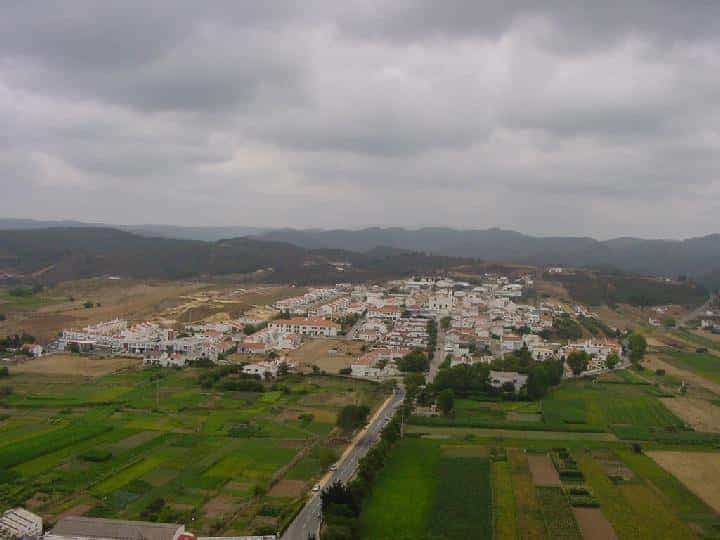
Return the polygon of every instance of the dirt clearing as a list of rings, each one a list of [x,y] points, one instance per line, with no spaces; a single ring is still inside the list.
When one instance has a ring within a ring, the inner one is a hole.
[[[676,477],[691,491],[717,512],[720,512],[720,452],[650,451],[646,453],[662,467]]]
[[[66,354],[54,354],[20,363],[11,367],[12,372],[19,373],[25,373],[55,375],[72,375],[92,377],[99,377],[123,369],[134,368],[142,364],[142,360],[133,358],[124,358],[116,357],[110,358],[90,357]]]
[[[332,373],[337,373],[340,369],[348,367],[356,358],[362,354],[363,342],[340,339],[311,339],[302,344],[300,348],[290,353],[289,357],[289,361],[295,363],[302,369],[310,369],[311,365],[316,365],[320,369]]]
[[[697,431],[706,432],[720,432],[720,407],[715,406],[705,400],[685,397],[677,397],[673,398],[661,398],[660,400],[668,409],[679,417]]]
[[[617,540],[617,536],[612,526],[599,508],[593,508],[573,507],[573,513],[580,527],[584,540]]]
[[[561,486],[560,478],[550,458],[546,455],[528,454],[527,458],[530,471],[533,479],[533,483],[537,486]]]
[[[268,493],[269,496],[274,497],[295,497],[301,495],[305,488],[305,482],[300,480],[289,480],[283,479],[278,482],[272,487]]]

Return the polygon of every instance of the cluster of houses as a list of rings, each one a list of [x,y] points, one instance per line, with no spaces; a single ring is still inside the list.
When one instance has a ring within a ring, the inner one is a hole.
[[[450,356],[452,365],[476,363],[492,363],[495,359],[526,348],[535,361],[541,362],[553,358],[565,357],[575,350],[585,351],[590,357],[587,373],[595,373],[606,369],[606,358],[613,353],[620,355],[623,349],[616,340],[595,338],[574,343],[558,343],[545,340],[540,334],[552,328],[554,319],[561,316],[570,316],[562,306],[545,302],[532,306],[521,301],[524,288],[533,285],[533,276],[525,275],[515,279],[487,273],[480,283],[472,284],[447,278],[423,278],[392,282],[386,287],[373,287],[367,291],[367,316],[360,326],[356,337],[367,342],[369,351],[358,358],[351,366],[353,375],[376,378],[396,375],[393,360],[401,356],[403,351],[426,347],[428,338],[426,327],[428,318],[449,319],[449,326],[444,333],[444,353]],[[493,371],[493,379],[500,386],[507,382],[522,386],[525,380],[523,375],[510,373],[505,376]],[[581,306],[575,306],[575,315],[585,317],[597,317]]]
[[[293,315],[306,315],[317,305],[325,303],[344,294],[349,286],[345,284],[339,284],[331,288],[314,288],[302,295],[279,300],[273,303],[273,307],[281,312],[287,312]]]
[[[23,508],[15,508],[5,511],[0,517],[0,538],[11,540],[29,539],[34,540],[192,540],[221,540],[221,537],[198,537],[186,530],[185,526],[181,524],[135,521],[77,516],[68,516],[60,518],[49,531],[43,531],[43,518]],[[232,540],[276,540],[276,535],[263,535],[261,536],[235,536]]]
[[[53,347],[60,351],[95,352],[143,357],[146,363],[167,366],[182,366],[189,362],[205,359],[216,362],[220,354],[225,353],[234,346],[229,334],[239,331],[241,325],[237,323],[221,323],[188,325],[183,333],[171,328],[165,328],[154,322],[144,322],[132,325],[121,318],[78,329],[64,329]]]

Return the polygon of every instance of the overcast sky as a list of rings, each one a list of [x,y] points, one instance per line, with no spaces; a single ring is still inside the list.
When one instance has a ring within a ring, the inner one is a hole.
[[[443,225],[468,228],[505,227],[529,233],[610,236],[684,237],[720,231],[720,2],[713,0],[571,0],[437,1],[305,0],[301,2],[124,0],[111,2],[3,0],[0,25],[0,217],[66,218],[113,223],[334,227]]]

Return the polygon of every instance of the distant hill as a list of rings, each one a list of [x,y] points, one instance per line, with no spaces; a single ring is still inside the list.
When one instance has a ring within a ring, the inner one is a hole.
[[[687,275],[697,279],[720,273],[720,234],[682,240],[649,240],[634,238],[618,238],[602,242],[588,237],[537,237],[503,229],[471,230],[458,230],[447,228],[425,228],[414,230],[399,228],[369,228],[361,230],[305,230],[285,229],[273,230],[255,236],[261,240],[282,241],[308,248],[341,248],[364,252],[379,246],[420,251],[447,256],[480,258],[485,261],[539,265],[560,265],[611,269],[648,275],[665,276]]]
[[[174,279],[205,275],[242,274],[262,271],[263,280],[304,284],[359,280],[385,279],[416,273],[431,272],[473,261],[403,251],[361,253],[327,249],[311,250],[285,243],[246,238],[236,238],[211,242],[145,237],[116,229],[97,227],[59,227],[55,228],[0,231],[0,274],[7,273],[20,279],[49,283],[93,276],[116,275],[129,277]]]
[[[147,224],[143,225],[121,225],[90,223],[70,220],[48,221],[24,219],[0,218],[0,230],[19,230],[57,228],[111,228],[134,233],[142,236],[192,240],[215,241],[226,238],[231,238],[262,234],[268,230],[263,228],[239,226],[209,227],[201,227]]]

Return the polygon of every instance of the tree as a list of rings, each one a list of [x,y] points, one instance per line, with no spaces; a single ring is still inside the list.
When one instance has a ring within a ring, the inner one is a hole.
[[[643,358],[647,349],[647,342],[645,338],[642,334],[632,333],[628,338],[628,347],[630,351],[630,359],[634,364],[638,364]]]
[[[80,352],[80,348],[78,344],[76,343],[69,343],[67,346],[68,351],[72,353],[78,353]]]
[[[427,371],[429,364],[427,356],[421,350],[414,350],[397,361],[398,370],[405,372],[422,372]]]
[[[256,329],[254,325],[248,323],[244,325],[243,329],[243,333],[246,335],[250,335],[256,332]]]
[[[584,351],[574,351],[569,354],[566,360],[567,363],[570,367],[574,375],[579,375],[587,369],[589,358],[588,354]]]
[[[351,431],[360,427],[365,424],[370,411],[369,407],[365,405],[346,405],[339,411],[336,424],[339,427],[345,431]]]
[[[334,449],[324,446],[318,447],[318,457],[321,468],[325,470],[337,461],[338,457],[337,453]]]
[[[606,361],[606,365],[608,369],[612,369],[617,365],[619,364],[620,360],[619,356],[615,353],[612,353],[607,356]]]
[[[452,320],[450,316],[445,316],[440,320],[440,324],[441,328],[445,331],[449,330]]]
[[[9,377],[9,370],[7,366],[3,366],[1,367],[0,368],[0,378],[4,378]]]
[[[671,316],[668,316],[663,319],[662,323],[664,327],[669,328],[674,328],[676,324],[676,320]]]
[[[453,409],[454,405],[454,393],[452,389],[445,389],[440,392],[437,399],[438,405],[442,413],[446,416],[450,414]]]
[[[5,321],[6,319],[6,315],[1,313],[0,314],[0,321]]]
[[[95,304],[91,301],[87,301],[83,304],[84,308],[88,309],[93,308]]]

